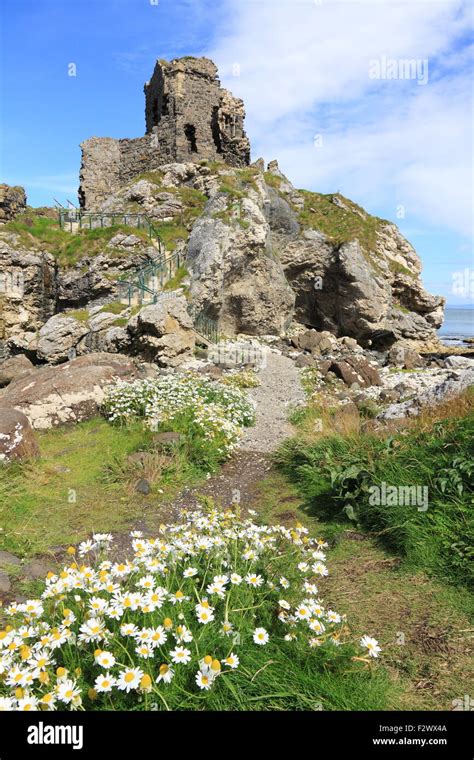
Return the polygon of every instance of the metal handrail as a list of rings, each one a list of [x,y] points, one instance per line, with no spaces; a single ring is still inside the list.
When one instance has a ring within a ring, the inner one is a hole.
[[[58,208],[58,215],[59,225],[61,229],[66,229],[66,225],[70,224],[70,233],[74,232],[73,225],[77,224],[79,229],[96,229],[121,224],[139,229],[146,228],[150,239],[157,241],[160,254],[162,254],[164,248],[162,240],[157,230],[146,213],[136,212],[91,212],[72,208]]]

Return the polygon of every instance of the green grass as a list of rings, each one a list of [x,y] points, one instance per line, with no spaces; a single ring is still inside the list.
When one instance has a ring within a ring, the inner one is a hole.
[[[80,310],[75,310],[69,311],[65,313],[66,316],[71,317],[81,322],[87,322],[90,316],[88,311],[84,309]]]
[[[175,290],[181,287],[184,279],[188,276],[188,272],[184,266],[179,266],[176,270],[173,276],[163,285],[163,290]]]
[[[423,571],[408,567],[376,540],[355,530],[343,515],[333,514],[322,517],[307,499],[297,479],[290,479],[279,471],[273,471],[260,483],[252,508],[258,510],[260,520],[266,523],[280,523],[290,528],[299,522],[306,527],[311,535],[329,542],[328,559],[329,576],[318,583],[321,597],[326,605],[346,615],[354,638],[367,633],[376,637],[383,649],[379,666],[392,685],[385,693],[385,702],[380,709],[431,710],[452,710],[452,701],[469,688],[471,662],[472,596],[463,588],[443,583],[427,576]]]
[[[369,214],[355,203],[339,194],[323,194],[302,190],[301,193],[304,199],[304,209],[299,212],[299,219],[303,226],[319,230],[330,238],[337,244],[341,244],[358,238],[360,244],[366,253],[375,254],[378,228],[386,221]],[[349,210],[342,209],[331,201],[333,197],[337,197],[346,205]]]
[[[401,557],[406,567],[424,571],[447,582],[463,585],[473,585],[474,507],[472,442],[474,435],[473,393],[464,398],[463,414],[453,419],[438,419],[425,424],[421,421],[388,437],[370,433],[354,434],[350,436],[328,435],[313,441],[297,437],[285,442],[276,455],[278,466],[305,496],[307,508],[323,520],[347,520],[374,535],[383,546]],[[428,488],[428,506],[397,503],[377,504],[372,488],[384,483],[388,486]]]
[[[100,313],[105,313],[120,314],[128,307],[122,303],[117,301],[118,302],[112,302],[107,304],[100,309]]]
[[[73,266],[86,256],[93,256],[105,250],[112,257],[120,258],[128,255],[117,248],[107,248],[107,244],[117,233],[122,232],[135,235],[142,238],[144,242],[148,241],[148,231],[134,227],[118,224],[103,228],[83,229],[74,234],[60,228],[57,221],[43,216],[38,216],[33,213],[27,215],[22,215],[20,219],[12,221],[4,225],[2,230],[16,233],[20,244],[31,249],[46,250],[50,252],[61,266],[68,267]]]
[[[144,477],[150,481],[152,488],[148,501],[152,500],[154,507],[150,512],[150,518],[186,481],[198,479],[204,474],[201,466],[195,463],[200,454],[198,442],[184,440],[180,447],[164,453],[155,449],[153,443],[153,433],[144,429],[141,422],[126,428],[115,427],[99,418],[73,426],[44,432],[38,435],[42,458],[21,465],[13,464],[0,468],[0,525],[5,526],[0,536],[0,548],[27,556],[47,551],[51,546],[77,542],[90,535],[91,531],[103,531],[121,532],[143,516],[143,502],[148,500],[135,491],[135,482]],[[139,450],[148,454],[143,464],[129,460],[129,455]]]
[[[264,178],[267,185],[277,190],[279,189],[282,182],[282,178],[270,172],[264,172]]]

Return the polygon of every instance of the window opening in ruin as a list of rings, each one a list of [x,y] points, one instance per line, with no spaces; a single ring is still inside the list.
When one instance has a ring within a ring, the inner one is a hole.
[[[214,107],[212,112],[211,123],[212,134],[213,138],[216,148],[218,154],[222,154],[223,151],[219,124],[218,119],[218,107]]]
[[[196,129],[194,125],[190,124],[186,124],[184,128],[186,138],[188,142],[189,153],[194,153],[198,152],[196,138]]]
[[[152,111],[152,122],[155,126],[158,122],[158,115],[159,111],[158,106],[158,99],[153,100]]]
[[[168,94],[164,94],[162,100],[162,107],[161,111],[163,117],[169,115],[169,96]]]

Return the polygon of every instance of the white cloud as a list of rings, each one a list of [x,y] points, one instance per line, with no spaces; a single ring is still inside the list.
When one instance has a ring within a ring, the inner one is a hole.
[[[217,61],[225,85],[246,101],[247,127],[253,143],[253,157],[278,158],[283,169],[297,185],[327,192],[337,189],[371,208],[395,209],[401,202],[414,217],[434,225],[444,225],[464,234],[471,229],[471,202],[469,191],[472,170],[470,109],[471,103],[468,74],[469,50],[457,41],[469,26],[470,6],[462,0],[374,2],[324,0],[320,5],[312,0],[263,0],[257,2],[229,0],[227,7],[232,25],[223,31],[215,48],[207,53]],[[369,61],[383,57],[428,59],[429,79],[425,87],[413,81],[369,79]],[[322,148],[314,148],[314,134],[322,134]],[[240,77],[232,77],[233,63],[240,63]]]

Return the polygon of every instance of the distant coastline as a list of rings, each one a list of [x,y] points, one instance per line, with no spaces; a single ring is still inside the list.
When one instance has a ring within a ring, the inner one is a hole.
[[[444,344],[448,345],[470,345],[470,339],[474,339],[474,305],[470,304],[465,305],[447,306],[445,310],[445,319],[443,324],[437,333]]]

